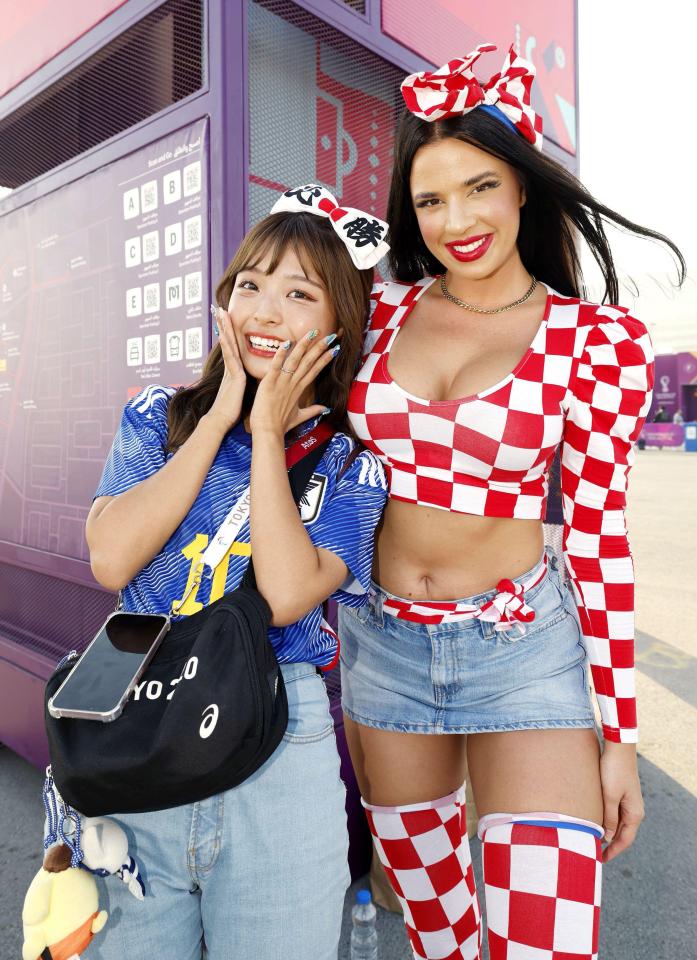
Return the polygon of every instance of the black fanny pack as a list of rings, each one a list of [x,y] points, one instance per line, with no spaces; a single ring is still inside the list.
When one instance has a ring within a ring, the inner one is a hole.
[[[252,560],[239,587],[194,615],[174,622],[121,715],[112,723],[53,716],[44,708],[53,778],[64,801],[86,816],[159,810],[195,802],[234,787],[249,777],[272,755],[284,736],[288,720],[288,703],[282,674],[268,635],[272,611],[255,586]],[[302,448],[288,473],[291,487],[297,504],[333,434],[330,428],[322,424],[295,443]],[[46,704],[75,665],[75,659],[59,666],[46,684]]]

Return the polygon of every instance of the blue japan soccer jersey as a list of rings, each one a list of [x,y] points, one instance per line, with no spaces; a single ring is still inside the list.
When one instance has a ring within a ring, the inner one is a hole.
[[[348,578],[332,598],[355,607],[365,602],[371,572],[374,535],[388,492],[383,467],[373,454],[364,450],[353,460],[342,475],[338,475],[355,443],[344,434],[336,433],[316,468],[301,503],[301,518],[314,545],[331,551],[347,563]],[[251,466],[251,437],[240,423],[227,434],[189,513],[161,550],[123,590],[124,610],[144,612],[169,612],[172,602],[183,599],[201,556],[235,502],[248,486]],[[167,406],[174,389],[151,384],[126,405],[95,496],[117,496],[151,476],[167,462]],[[283,628],[270,627],[269,636],[280,663],[308,662],[323,666],[335,659],[336,641],[332,633],[322,629],[322,606],[317,606],[296,623]],[[251,554],[249,523],[248,519],[215,572],[206,567],[200,584],[183,605],[180,616],[190,616],[239,585]],[[316,419],[303,426],[304,433],[316,425]]]

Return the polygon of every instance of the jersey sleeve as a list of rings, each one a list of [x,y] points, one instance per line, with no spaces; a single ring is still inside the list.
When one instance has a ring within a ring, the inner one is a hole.
[[[163,466],[167,459],[166,447],[168,430],[167,409],[170,396],[174,393],[174,389],[152,385],[142,391],[125,406],[119,427],[111,447],[95,497],[119,495],[152,475]]]
[[[634,571],[625,522],[627,478],[634,459],[634,446],[650,406],[654,375],[652,347],[645,326],[617,308],[603,307],[601,321],[590,329],[568,397],[561,460],[561,479],[564,523],[563,540],[564,557],[575,596],[606,740],[621,742],[637,742],[637,732],[634,663]]]
[[[387,484],[382,464],[370,451],[363,450],[342,470],[350,450],[350,441],[345,437],[346,451],[336,459],[336,481],[315,521],[307,525],[306,529],[314,545],[330,551],[344,561],[348,569],[347,579],[330,598],[350,606],[359,606],[363,603],[370,584],[375,534],[387,497]]]

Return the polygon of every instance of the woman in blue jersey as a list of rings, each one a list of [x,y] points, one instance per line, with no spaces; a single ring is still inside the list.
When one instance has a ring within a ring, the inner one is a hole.
[[[354,442],[344,431],[347,394],[359,355],[373,270],[384,244],[360,241],[363,234],[340,210],[333,218],[306,203],[310,187],[285,195],[278,209],[249,232],[217,288],[219,341],[207,359],[201,380],[186,390],[150,385],[126,405],[86,527],[93,572],[103,586],[122,590],[125,610],[163,613],[188,594],[179,614],[190,615],[238,586],[252,552],[258,588],[273,610],[269,636],[283,672],[289,700],[289,724],[281,746],[254,775],[234,789],[197,803],[157,812],[116,816],[129,835],[132,853],[143,866],[148,895],[139,904],[121,884],[106,886],[110,924],[84,955],[91,960],[151,960],[155,957],[201,958],[204,942],[209,960],[299,960],[336,958],[348,871],[344,791],[325,687],[318,670],[337,660],[337,638],[321,621],[321,603],[330,596],[360,606],[369,588],[373,535],[385,501],[385,483],[381,465],[368,451],[353,455]],[[288,483],[284,446],[313,427],[323,417],[337,430],[316,469],[299,513]],[[190,579],[202,552],[236,502],[251,484],[250,513],[222,563],[191,592]]]

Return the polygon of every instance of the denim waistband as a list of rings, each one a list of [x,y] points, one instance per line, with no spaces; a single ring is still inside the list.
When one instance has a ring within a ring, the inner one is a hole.
[[[501,579],[496,588],[467,598],[441,601],[406,599],[393,594],[373,582],[371,586],[371,600],[380,603],[381,610],[385,614],[413,622],[429,624],[447,623],[476,618],[494,623],[494,630],[507,630],[516,625],[524,633],[524,624],[534,619],[535,614],[526,602],[526,592],[529,600],[546,577],[549,563],[556,564],[552,552],[547,549],[533,568],[517,577]]]
[[[307,676],[313,675],[317,673],[317,667],[311,663],[303,662],[297,662],[293,663],[283,663],[279,664],[282,673],[285,681],[297,679]]]

